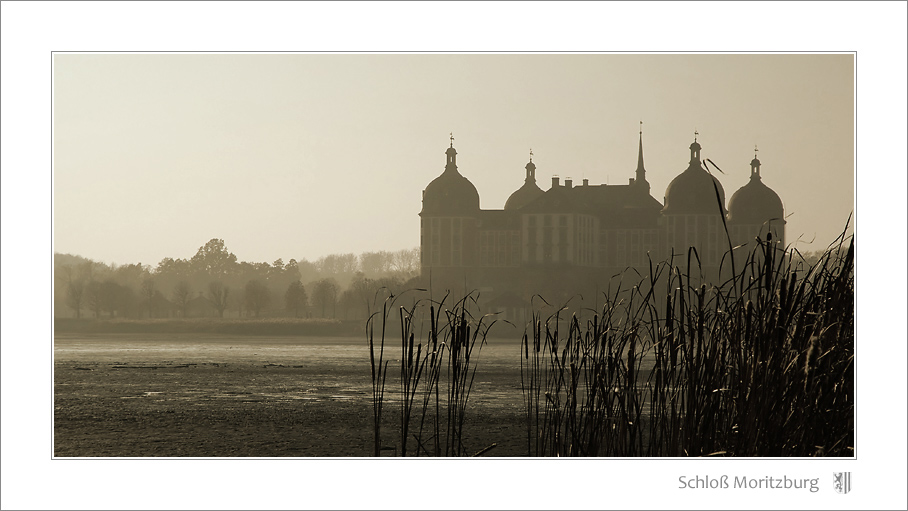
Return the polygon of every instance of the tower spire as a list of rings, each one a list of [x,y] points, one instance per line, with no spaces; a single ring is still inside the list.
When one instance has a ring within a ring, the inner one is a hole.
[[[535,183],[535,173],[536,167],[532,160],[533,154],[532,148],[529,153],[530,156],[528,164],[525,166],[526,170],[526,175],[525,182],[531,182]]]
[[[639,186],[648,185],[646,181],[645,173],[643,149],[642,142],[642,128],[643,122],[640,120],[639,140],[638,145],[638,159],[636,171],[635,183]]]
[[[694,142],[690,145],[691,157],[690,163],[700,165],[700,151],[701,147],[697,140],[698,132],[696,129],[694,133],[695,137]]]
[[[761,163],[757,157],[758,148],[755,144],[755,154],[754,158],[751,163],[751,180],[755,179],[759,180],[761,179],[760,172],[760,167]]]
[[[447,159],[446,166],[446,171],[456,171],[456,151],[453,147],[453,139],[454,141],[453,132],[450,135],[450,145],[446,152]]]

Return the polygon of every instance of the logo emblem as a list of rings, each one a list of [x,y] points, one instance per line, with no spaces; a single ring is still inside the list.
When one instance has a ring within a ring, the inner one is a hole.
[[[842,494],[846,494],[850,492],[851,488],[851,472],[835,472],[834,475],[834,488],[837,493]]]

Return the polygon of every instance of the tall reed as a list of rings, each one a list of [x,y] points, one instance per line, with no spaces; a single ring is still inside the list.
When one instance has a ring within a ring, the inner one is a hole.
[[[495,320],[487,316],[474,317],[472,310],[477,310],[477,296],[471,293],[454,303],[450,309],[444,307],[450,295],[437,302],[429,300],[416,300],[410,308],[400,307],[401,341],[400,373],[398,402],[400,413],[398,444],[393,449],[403,456],[408,456],[411,435],[415,443],[415,455],[460,457],[471,453],[462,440],[469,399],[475,377],[476,359]],[[384,348],[384,329],[378,348],[378,363],[375,354],[374,330],[369,329],[368,334],[373,378],[374,454],[381,455],[381,419],[387,363],[382,367]],[[369,326],[379,319],[385,326],[389,313],[388,304],[393,304],[394,299],[388,299],[380,312],[370,318]],[[417,332],[426,308],[428,307],[428,330]],[[411,430],[414,410],[419,412],[419,426]],[[417,337],[426,339],[426,349]],[[492,446],[484,446],[486,452]]]
[[[651,265],[632,287],[626,273],[601,294],[602,305],[592,310],[566,304],[555,310],[541,297],[533,297],[534,311],[520,343],[520,378],[525,414],[527,456],[854,456],[854,238],[843,233],[815,264],[809,266],[797,250],[780,248],[769,235],[748,253],[736,254],[720,267],[718,284],[704,278],[696,249]],[[384,357],[386,326],[396,297],[390,296],[367,324],[372,372],[374,455],[389,448],[403,456],[460,456],[485,452],[495,446],[467,446],[464,442],[469,399],[475,375],[477,358],[495,318],[478,314],[478,295],[470,294],[448,306],[449,295],[438,301],[423,298],[397,310],[401,325],[398,440],[395,446],[382,446],[381,425],[388,362]],[[381,320],[381,339],[373,341],[376,320]],[[681,256],[687,261],[683,267],[674,263]]]
[[[668,262],[650,266],[650,272],[635,287],[603,293],[604,305],[585,321],[580,310],[562,327],[564,308],[545,318],[536,313],[522,340],[521,376],[527,420],[527,455],[532,456],[853,456],[854,242],[843,234],[815,265],[807,268],[798,252],[777,247],[769,235],[745,258],[743,267],[719,285],[708,285],[695,273],[699,268],[697,251],[688,251],[687,273]],[[660,301],[656,292],[664,282],[668,293]]]

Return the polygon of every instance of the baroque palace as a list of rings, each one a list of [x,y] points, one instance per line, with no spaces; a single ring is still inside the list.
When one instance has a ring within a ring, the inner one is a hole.
[[[457,293],[478,290],[507,306],[525,305],[534,294],[546,293],[556,299],[576,293],[599,293],[617,275],[648,275],[650,265],[673,258],[674,265],[687,270],[689,247],[695,247],[701,261],[690,267],[705,276],[717,275],[729,248],[729,240],[743,252],[749,253],[758,237],[764,240],[771,231],[773,241],[784,247],[784,209],[780,197],[762,182],[759,159],[751,160],[750,182],[735,192],[726,206],[724,188],[702,163],[696,135],[690,147],[690,164],[667,186],[663,203],[653,197],[646,176],[641,129],[636,172],[626,185],[593,185],[585,178],[580,184],[554,177],[547,191],[539,187],[531,152],[523,184],[512,193],[502,210],[481,210],[479,195],[474,185],[458,171],[452,137],[443,172],[423,190],[421,217],[421,271],[423,280],[436,291],[449,289]]]

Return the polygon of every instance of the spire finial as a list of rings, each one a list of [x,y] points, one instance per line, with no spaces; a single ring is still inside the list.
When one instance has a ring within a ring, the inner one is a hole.
[[[637,187],[648,192],[649,190],[649,185],[646,180],[645,174],[644,161],[642,142],[642,121],[640,121],[640,130],[638,146],[638,159],[636,173],[636,177],[634,183]]]
[[[532,162],[533,152],[531,148],[530,147],[529,156],[529,161]]]
[[[453,136],[453,132],[451,132],[450,135],[450,147],[453,147],[453,142],[454,138]]]
[[[695,128],[694,136],[695,134],[695,138],[694,142],[697,142],[698,131]]]
[[[755,154],[755,159],[757,158],[757,154],[758,150],[756,143],[755,146],[755,150],[754,148]]]

